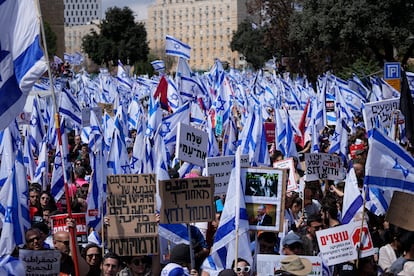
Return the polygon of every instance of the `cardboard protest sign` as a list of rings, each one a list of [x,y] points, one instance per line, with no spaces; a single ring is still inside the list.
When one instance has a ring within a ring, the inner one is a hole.
[[[399,104],[400,98],[394,98],[381,101],[365,103],[365,106],[363,110],[363,114],[364,122],[366,130],[370,130],[378,126],[386,128],[390,126],[394,117],[395,117],[395,112],[399,111]],[[399,114],[400,117],[404,115]]]
[[[358,257],[357,248],[361,248],[361,253],[359,257],[363,258],[374,254],[375,252],[372,240],[366,223],[364,223],[361,236],[361,222],[352,222],[347,224],[323,230],[317,231],[316,235],[322,258],[328,266],[337,264],[357,259]]]
[[[294,165],[293,158],[288,158],[283,160],[275,162],[273,165],[274,168],[283,169],[288,169],[289,171],[288,177],[287,192],[297,191],[298,190],[298,186],[296,182],[295,175],[295,169]]]
[[[77,241],[79,243],[88,243],[87,237],[88,235],[86,222],[85,213],[73,213],[71,218],[75,219],[76,223],[76,227]],[[59,215],[55,215],[50,217],[51,221],[51,226],[52,232],[53,234],[59,231],[64,231],[69,232],[69,230],[66,225],[66,219],[68,218],[68,214],[61,214]]]
[[[114,111],[113,104],[111,103],[98,103],[98,107],[100,107],[103,113],[105,110],[112,118],[114,115]]]
[[[388,210],[386,216],[386,220],[393,224],[402,228],[410,231],[414,231],[414,212],[411,208],[407,208],[407,206],[411,206],[414,201],[414,195],[412,194],[402,192],[398,191],[394,191],[392,199]]]
[[[283,207],[286,188],[286,170],[269,168],[241,168],[241,178],[246,206],[249,222],[249,228],[253,230],[276,231],[282,231],[284,218],[283,215]],[[259,208],[266,211],[266,215],[262,216],[258,216],[258,210]]]
[[[25,263],[26,269],[26,276],[39,276],[43,275],[54,276],[60,276],[60,263],[61,255],[60,251],[56,250],[33,250],[19,249],[19,259]]]
[[[185,124],[179,123],[177,130],[177,137],[176,150],[175,154],[178,159],[184,161],[203,167],[205,166],[205,160],[207,156],[208,144],[208,134],[205,132]]]
[[[306,175],[306,181],[323,180],[341,180],[345,179],[346,173],[343,163],[340,157],[336,155],[332,154],[322,153],[305,153]]]
[[[156,190],[156,174],[138,174],[136,175],[109,175],[107,178],[107,206],[108,214],[111,223],[108,227],[108,246],[111,251],[123,256],[132,256],[154,254],[158,254],[158,230],[155,213],[156,211],[156,202],[155,198]]]
[[[214,176],[214,180],[215,186],[214,195],[218,195],[225,194],[227,191],[228,184],[231,172],[233,168],[234,164],[234,160],[235,156],[231,156],[210,157],[206,159],[206,164],[207,174],[210,176]],[[249,167],[249,155],[241,155],[241,167]]]
[[[281,265],[280,262],[288,256],[282,255],[261,254],[257,254],[257,275],[266,276],[271,276],[275,275],[275,271],[280,269]],[[322,261],[320,257],[314,256],[299,256],[297,257],[308,259],[312,264],[312,271],[307,275],[322,275]]]
[[[159,187],[162,200],[162,205],[160,217],[160,222],[169,224],[174,223],[204,222],[212,220],[215,214],[215,211],[213,206],[214,196],[214,179],[211,177],[204,177],[164,180],[166,181],[159,181]]]

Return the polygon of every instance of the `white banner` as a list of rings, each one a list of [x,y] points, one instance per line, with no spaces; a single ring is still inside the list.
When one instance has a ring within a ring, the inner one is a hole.
[[[208,134],[205,132],[185,124],[180,123],[178,124],[177,135],[176,151],[175,153],[178,159],[184,161],[203,167],[205,166],[205,159],[207,158],[208,142]]]
[[[321,153],[305,153],[306,177],[306,181],[323,180],[327,179],[330,180],[341,180],[345,179],[346,172],[341,159],[339,156],[333,154]]]

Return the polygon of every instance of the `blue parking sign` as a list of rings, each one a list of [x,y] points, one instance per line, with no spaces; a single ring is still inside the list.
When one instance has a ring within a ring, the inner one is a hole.
[[[384,79],[400,79],[401,75],[401,66],[399,62],[387,62],[385,63],[384,64]]]

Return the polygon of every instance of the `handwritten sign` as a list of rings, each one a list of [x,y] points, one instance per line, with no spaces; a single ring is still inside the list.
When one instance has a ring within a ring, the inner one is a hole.
[[[76,223],[76,227],[77,241],[79,243],[88,243],[87,236],[88,236],[86,220],[85,215],[85,213],[73,213],[71,218],[75,219]],[[66,219],[68,218],[68,214],[62,214],[58,215],[55,215],[50,217],[51,221],[51,227],[53,234],[59,231],[62,231],[69,232],[69,230],[66,225]]]
[[[392,121],[395,116],[395,112],[399,111],[399,104],[400,98],[392,98],[394,99],[389,99],[381,101],[366,103],[363,111],[364,123],[367,130],[370,130],[378,126],[384,127],[386,128],[390,126]]]
[[[298,186],[296,182],[295,175],[295,170],[293,158],[288,158],[283,160],[275,162],[273,166],[274,168],[283,169],[288,169],[289,171],[287,188],[287,192],[297,191],[298,190]]]
[[[177,134],[176,155],[179,160],[186,161],[193,164],[203,167],[205,166],[205,159],[207,158],[208,142],[208,134],[205,132],[185,124],[179,123],[178,125]]]
[[[38,276],[42,275],[55,276],[60,276],[60,261],[61,255],[60,251],[56,250],[33,250],[19,249],[19,259],[25,263],[26,269],[26,276]]]
[[[375,253],[371,237],[367,226],[364,222],[362,229],[362,236],[361,233],[361,222],[353,222],[340,226],[318,231],[316,232],[317,240],[320,250],[322,258],[328,266],[337,264],[357,259],[358,256],[357,251],[357,247],[361,248],[361,253],[360,257],[366,257],[374,254]]]
[[[202,177],[182,179],[173,179],[159,182],[159,187],[162,200],[162,205],[160,217],[161,223],[177,223],[202,222],[211,221],[215,212],[213,207],[214,193],[214,179],[211,177]]]
[[[109,175],[107,178],[107,207],[108,213],[111,223],[108,229],[109,248],[114,252],[122,256],[128,255],[133,256],[151,254],[158,254],[158,229],[155,215],[156,209],[156,202],[155,198],[156,190],[156,174],[138,174],[136,175]]]
[[[281,269],[281,261],[287,256],[283,255],[257,254],[257,275],[267,276],[271,276],[275,275],[275,271]],[[308,275],[314,276],[318,275],[322,275],[322,260],[320,257],[312,256],[297,256],[309,260],[312,264],[312,271]]]
[[[305,153],[306,175],[306,181],[312,181],[321,179],[322,180],[343,180],[346,173],[342,161],[339,156],[331,154],[323,153]]]
[[[414,213],[412,209],[406,207],[411,205],[414,200],[414,195],[398,191],[394,191],[386,217],[386,220],[395,225],[410,231],[414,231]],[[400,211],[404,209],[404,212]]]
[[[234,165],[234,161],[235,155],[231,156],[210,157],[206,159],[206,163],[207,173],[210,176],[214,176],[215,189],[214,190],[214,195],[219,195],[227,193],[227,189],[231,171]],[[249,155],[241,155],[241,167],[249,167]]]

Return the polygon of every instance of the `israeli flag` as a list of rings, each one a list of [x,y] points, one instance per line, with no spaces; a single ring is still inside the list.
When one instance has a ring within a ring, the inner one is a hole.
[[[191,47],[188,45],[173,37],[167,34],[166,39],[166,54],[174,56],[181,57],[188,60],[190,59],[190,55]]]

